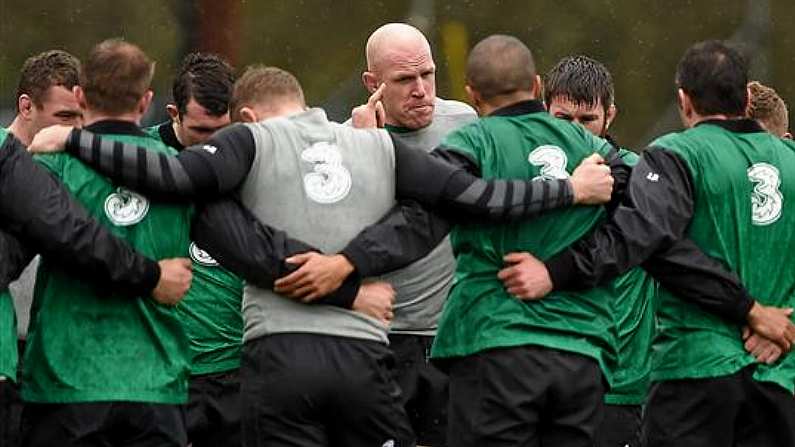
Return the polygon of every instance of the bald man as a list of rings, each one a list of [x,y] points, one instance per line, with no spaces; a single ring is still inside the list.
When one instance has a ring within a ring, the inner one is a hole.
[[[390,346],[396,358],[396,376],[403,393],[403,402],[420,445],[439,447],[447,445],[445,435],[447,422],[448,381],[446,375],[429,362],[429,353],[437,328],[439,316],[452,284],[455,261],[448,236],[426,257],[403,269],[383,278],[395,286],[396,298],[393,322],[389,333]],[[369,37],[366,48],[367,70],[362,75],[364,86],[371,93],[384,83],[382,99],[385,128],[392,134],[392,138],[411,148],[429,151],[438,146],[444,136],[459,127],[477,119],[476,111],[466,104],[436,97],[435,74],[436,69],[429,43],[419,30],[407,24],[391,23],[380,27]],[[359,124],[354,114],[354,127]]]

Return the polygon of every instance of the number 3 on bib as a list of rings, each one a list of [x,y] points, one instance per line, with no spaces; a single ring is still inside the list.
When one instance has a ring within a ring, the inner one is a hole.
[[[540,168],[539,175],[532,180],[545,180],[566,179],[570,177],[566,169],[567,161],[567,155],[560,147],[552,145],[542,145],[533,150],[528,157],[529,163]]]
[[[320,142],[312,145],[301,153],[302,160],[313,165],[313,171],[304,176],[304,188],[308,197],[317,203],[328,204],[339,202],[347,196],[352,186],[352,181],[350,173],[342,163],[342,156],[337,146],[324,142]]]
[[[765,163],[757,163],[750,167],[747,171],[748,178],[754,185],[751,195],[752,209],[752,224],[760,226],[769,225],[777,221],[781,216],[784,197],[779,189],[781,184],[779,171],[775,166]]]

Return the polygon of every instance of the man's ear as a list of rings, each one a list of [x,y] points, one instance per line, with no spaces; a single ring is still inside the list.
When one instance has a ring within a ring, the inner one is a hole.
[[[614,120],[618,113],[618,109],[616,105],[615,104],[611,104],[608,108],[606,112],[605,125],[605,130],[607,130]]]
[[[543,91],[542,83],[540,75],[536,75],[534,79],[533,84],[531,89],[532,93],[532,97],[535,99],[541,99]]]
[[[147,90],[146,92],[139,101],[138,110],[141,115],[144,115],[151,104],[152,100],[154,96],[154,92],[151,90]]]
[[[86,110],[87,108],[87,103],[84,90],[79,86],[74,86],[73,88],[73,92],[75,96],[78,103],[78,105],[82,110]]]
[[[173,122],[179,123],[180,122],[179,111],[176,105],[172,104],[167,104],[166,109],[167,113]]]
[[[365,87],[370,94],[376,91],[379,86],[379,80],[377,76],[373,73],[369,71],[365,71],[362,75],[362,81]]]
[[[680,109],[685,117],[690,117],[693,111],[692,108],[692,104],[688,95],[680,88],[677,91],[677,97]]]
[[[468,84],[465,84],[464,88],[467,95],[469,99],[469,103],[475,108],[479,115],[482,115],[481,110],[483,105],[483,101],[481,96],[479,92]]]
[[[33,111],[34,105],[31,97],[26,94],[21,94],[18,99],[18,105],[19,113],[23,118],[28,119]]]
[[[259,121],[256,111],[249,107],[242,107],[239,113],[242,122],[251,123],[255,123]]]

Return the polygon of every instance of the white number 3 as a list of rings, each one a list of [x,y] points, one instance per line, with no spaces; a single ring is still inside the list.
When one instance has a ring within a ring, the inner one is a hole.
[[[540,175],[535,177],[534,180],[542,180],[565,179],[570,176],[566,170],[567,160],[567,155],[560,147],[552,145],[542,145],[533,150],[528,156],[528,160],[532,165],[540,167]]]
[[[351,189],[352,181],[350,172],[343,166],[341,153],[337,146],[324,142],[318,142],[301,152],[301,158],[306,162],[313,163],[313,171],[304,176],[304,188],[309,198],[318,203],[325,204],[332,204],[345,198]]]
[[[750,167],[747,171],[748,178],[754,185],[751,196],[752,208],[752,224],[760,226],[769,225],[777,221],[781,216],[784,197],[779,189],[781,184],[779,171],[776,167],[766,163],[757,163]]]

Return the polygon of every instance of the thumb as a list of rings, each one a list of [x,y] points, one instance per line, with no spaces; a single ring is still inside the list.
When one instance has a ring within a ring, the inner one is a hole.
[[[303,253],[289,257],[285,261],[290,264],[301,265],[308,261],[313,255],[310,251],[306,253]]]
[[[790,316],[793,314],[793,308],[786,308],[784,309],[785,315]]]
[[[600,164],[604,163],[604,160],[602,156],[597,153],[593,153],[582,161],[581,164]]]
[[[512,252],[504,256],[503,259],[506,263],[518,263],[522,261],[531,257],[530,253],[522,252]]]
[[[180,258],[178,259],[180,264],[187,269],[190,270],[192,269],[192,263],[190,259],[184,258]]]

